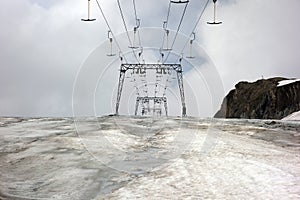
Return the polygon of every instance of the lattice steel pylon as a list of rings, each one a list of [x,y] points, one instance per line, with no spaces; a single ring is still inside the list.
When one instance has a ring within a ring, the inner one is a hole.
[[[165,97],[137,97],[136,102],[135,114],[136,116],[138,112],[138,108],[141,103],[147,103],[148,105],[147,109],[146,110],[147,112],[151,112],[151,110],[149,106],[149,102],[152,101],[154,105],[158,103],[159,104],[164,104],[165,114],[167,117],[168,115],[167,98]],[[154,108],[156,107],[152,108],[153,113],[156,113],[154,112],[159,111],[160,115],[162,114],[161,109],[162,108]],[[142,112],[142,116],[143,115],[147,114],[143,108]]]
[[[130,64],[126,63],[128,64],[121,64],[120,68],[120,72],[119,79],[117,95],[116,108],[116,115],[119,115],[119,110],[121,97],[124,84],[125,75],[128,69],[129,70],[134,70],[142,72],[142,71],[149,70],[173,70],[177,73],[177,77],[180,94],[182,107],[182,116],[186,116],[186,107],[184,90],[183,83],[183,77],[182,73],[183,73],[181,64]]]

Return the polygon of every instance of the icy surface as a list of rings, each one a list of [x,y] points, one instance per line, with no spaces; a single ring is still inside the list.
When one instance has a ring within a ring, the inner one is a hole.
[[[276,86],[278,87],[290,84],[295,82],[300,81],[300,79],[295,79],[291,80],[286,80],[280,81],[278,85]]]
[[[296,112],[295,112],[284,118],[282,120],[298,121],[300,121],[300,111]]]
[[[102,117],[77,119],[65,118],[37,118],[33,119],[19,118],[0,118],[0,199],[61,199],[65,200],[108,199],[282,199],[300,199],[300,122],[292,121],[210,119],[184,118],[155,118]]]

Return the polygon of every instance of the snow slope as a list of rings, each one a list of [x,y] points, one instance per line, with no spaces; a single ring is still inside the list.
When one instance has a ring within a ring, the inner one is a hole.
[[[300,111],[296,112],[295,112],[282,119],[283,120],[291,120],[300,121]]]
[[[38,118],[34,119],[12,118],[0,118],[0,199],[62,199],[66,200],[87,199],[300,199],[300,122],[251,120],[234,120],[183,118],[140,118],[118,117],[102,117],[77,119],[65,118]]]
[[[290,84],[295,82],[300,81],[300,79],[292,79],[290,80],[286,80],[280,81],[277,87],[278,87]]]

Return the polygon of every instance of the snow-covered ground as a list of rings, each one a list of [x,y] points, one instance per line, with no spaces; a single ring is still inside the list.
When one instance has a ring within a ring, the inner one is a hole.
[[[12,118],[0,118],[0,199],[62,199],[66,200],[107,199],[280,199],[300,199],[300,122],[290,121],[202,119],[192,118],[141,118],[119,117],[103,117],[78,119],[64,118],[38,118],[34,119]]]
[[[296,112],[295,112],[282,119],[283,120],[288,120],[292,121],[292,120],[296,121],[300,121],[300,111]]]
[[[295,82],[300,81],[300,79],[293,79],[289,80],[286,80],[280,81],[278,85],[276,86],[278,87],[290,84]]]

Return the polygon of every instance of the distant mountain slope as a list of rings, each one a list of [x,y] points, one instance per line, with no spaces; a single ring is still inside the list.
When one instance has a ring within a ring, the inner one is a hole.
[[[289,79],[277,77],[277,78],[266,79],[262,79],[257,81],[253,83],[245,82],[239,82],[235,87],[235,89],[230,91],[228,95],[224,99],[221,108],[215,115],[216,118],[239,118],[262,119],[281,119],[291,114],[292,113],[300,110],[300,80],[288,81]]]

